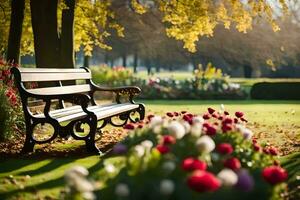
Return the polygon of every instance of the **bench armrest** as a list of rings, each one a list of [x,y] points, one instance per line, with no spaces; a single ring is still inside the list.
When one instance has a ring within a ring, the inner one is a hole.
[[[94,90],[99,91],[106,91],[118,93],[121,95],[138,95],[141,91],[142,90],[138,87],[134,86],[115,87],[102,87],[95,85],[92,86]]]
[[[138,95],[141,91],[141,89],[140,88],[136,86],[132,86],[116,87],[104,87],[98,86],[94,84],[92,84],[92,90],[97,91],[103,91],[112,92],[116,94],[116,101],[117,103],[121,103],[120,100],[120,96],[129,96],[129,101],[134,104],[133,97]]]

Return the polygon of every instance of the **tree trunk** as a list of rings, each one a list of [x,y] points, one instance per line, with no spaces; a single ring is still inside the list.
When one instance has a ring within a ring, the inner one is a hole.
[[[252,76],[252,72],[253,70],[251,66],[252,65],[246,64],[243,65],[244,71],[244,77],[247,78],[251,78]]]
[[[137,51],[136,53],[135,51],[134,56],[133,65],[134,73],[137,73],[138,57]]]
[[[11,63],[19,64],[20,60],[20,48],[22,33],[22,27],[24,18],[25,0],[12,0],[11,3],[11,18],[9,35],[8,44],[7,57],[7,61]]]
[[[35,50],[36,66],[39,68],[56,68],[61,67],[58,60],[60,57],[60,49],[57,25],[57,0],[31,0],[30,3],[31,11],[32,25],[34,37],[34,44]]]
[[[73,68],[75,67],[75,63],[74,42],[74,16],[75,0],[64,0],[65,4],[69,7],[68,8],[63,10],[62,13],[62,24],[60,42],[60,62],[61,68]]]
[[[124,54],[122,56],[122,63],[123,67],[126,67],[127,65],[127,56],[128,55]]]
[[[150,75],[151,75],[151,61],[148,59],[146,59],[145,63],[147,70],[147,74]]]
[[[87,68],[89,68],[89,62],[90,56],[84,56],[84,62],[83,66]]]

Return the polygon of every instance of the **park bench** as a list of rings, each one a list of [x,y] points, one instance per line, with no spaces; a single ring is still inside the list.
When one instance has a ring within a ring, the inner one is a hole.
[[[90,70],[86,68],[73,69],[23,68],[17,68],[15,67],[11,69],[17,87],[19,91],[26,124],[26,140],[22,152],[33,152],[35,144],[41,144],[50,142],[58,136],[65,138],[71,136],[77,140],[85,140],[87,151],[99,153],[100,151],[95,144],[96,131],[101,133],[101,129],[108,124],[119,127],[124,126],[128,121],[135,122],[144,119],[145,111],[144,105],[135,103],[133,97],[141,92],[140,88],[133,86],[111,88],[105,87],[101,87],[93,83]],[[36,126],[40,126],[48,123],[54,128],[54,132],[51,137],[41,141],[36,139],[33,133]],[[95,92],[98,91],[110,92],[114,94],[114,103],[103,105],[98,105],[95,100]],[[44,103],[43,113],[36,113],[31,112],[28,102],[33,99],[42,100]],[[29,83],[35,83],[37,88],[28,87]],[[84,135],[79,133],[84,131],[85,128],[90,131]],[[133,113],[140,116],[134,119]],[[66,103],[72,106],[66,107]],[[80,79],[82,84],[78,83]]]

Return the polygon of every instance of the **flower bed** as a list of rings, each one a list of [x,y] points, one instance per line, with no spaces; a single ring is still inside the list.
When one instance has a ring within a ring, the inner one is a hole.
[[[214,67],[209,63],[204,71],[201,66],[193,73],[194,77],[193,78],[180,81],[172,78],[150,78],[145,80],[135,76],[134,75],[131,70],[125,68],[120,66],[112,68],[106,66],[92,67],[93,81],[97,84],[109,86],[135,85],[140,87],[143,91],[139,97],[142,99],[174,99],[245,99],[247,96],[245,91],[241,88],[239,84],[231,83],[229,81],[229,77],[224,75],[221,70]]]
[[[19,98],[14,87],[10,72],[10,68],[16,65],[10,63],[6,63],[3,59],[0,58],[0,141],[3,141],[17,135],[21,131],[19,130],[24,130],[24,122],[20,104]]]
[[[146,121],[139,124],[129,124],[124,127],[130,131],[127,139],[113,148],[112,153],[123,161],[113,165],[105,165],[106,172],[114,174],[105,182],[105,187],[98,192],[101,199],[283,199],[282,194],[286,189],[287,172],[281,167],[278,161],[278,150],[274,147],[260,144],[253,136],[252,131],[246,128],[247,121],[242,112],[236,112],[233,118],[227,111],[218,112],[210,108],[203,116],[199,116],[184,112],[170,112],[164,117],[150,115]]]

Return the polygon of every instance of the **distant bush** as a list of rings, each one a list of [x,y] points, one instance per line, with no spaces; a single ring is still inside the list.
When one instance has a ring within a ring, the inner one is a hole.
[[[254,99],[263,99],[270,100],[274,99],[291,100],[300,100],[300,82],[279,82],[275,83],[263,82],[261,83],[257,83],[252,86],[251,91],[251,98]]]
[[[108,86],[117,86],[126,85],[130,84],[132,79],[133,79],[133,74],[132,70],[126,68],[121,66],[116,66],[112,68],[106,65],[101,65],[97,67],[92,67],[90,68],[92,72],[92,77],[93,81],[97,84]]]

